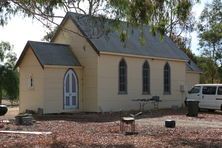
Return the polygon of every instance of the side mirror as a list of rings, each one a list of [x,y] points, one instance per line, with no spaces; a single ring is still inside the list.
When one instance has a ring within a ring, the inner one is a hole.
[[[188,93],[189,95],[191,92],[191,90],[189,90]]]

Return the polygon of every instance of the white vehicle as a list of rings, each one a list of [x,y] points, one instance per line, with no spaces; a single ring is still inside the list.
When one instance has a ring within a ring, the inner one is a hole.
[[[222,110],[222,84],[196,84],[189,92],[188,90],[188,94],[186,99],[185,102],[186,104],[186,101],[199,101],[199,108],[202,109],[207,109],[211,111],[218,110]]]

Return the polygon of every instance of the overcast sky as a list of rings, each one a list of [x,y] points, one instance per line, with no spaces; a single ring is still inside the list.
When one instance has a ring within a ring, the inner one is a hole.
[[[0,41],[7,41],[14,45],[14,50],[18,56],[20,55],[25,45],[28,40],[38,41],[42,41],[41,40],[46,33],[47,31],[42,25],[42,24],[37,21],[34,21],[30,18],[24,18],[20,16],[15,16],[10,20],[6,26],[2,27],[0,25]],[[203,8],[205,3],[213,0],[201,0],[201,3],[194,6],[193,10],[194,16],[198,18]],[[198,54],[197,47],[198,49],[198,42],[197,35],[195,32],[191,34],[192,38],[192,43],[191,48],[194,53]]]

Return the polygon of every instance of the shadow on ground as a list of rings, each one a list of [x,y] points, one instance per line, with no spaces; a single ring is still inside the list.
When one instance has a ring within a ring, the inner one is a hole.
[[[57,120],[62,120],[80,122],[110,122],[119,121],[121,117],[128,116],[130,116],[130,114],[135,114],[139,112],[137,111],[131,111],[129,112],[118,112],[94,113],[87,113],[83,112],[79,113],[69,113],[51,114],[47,114],[39,116],[40,115],[34,115],[34,117],[35,119],[40,121]],[[173,115],[186,115],[187,112],[186,109],[175,110],[169,109],[160,109],[162,110],[157,110],[150,112],[143,112],[141,116],[136,117],[136,119],[149,118],[153,118],[166,116]]]
[[[40,121],[59,120],[71,121],[80,122],[110,122],[119,121],[121,117],[128,116],[130,116],[130,114],[135,114],[139,112],[140,111],[131,111],[125,112],[127,111],[123,111],[121,112],[114,112],[94,113],[81,112],[77,113],[67,113],[51,114],[39,115],[35,114],[33,115],[35,119]],[[187,109],[185,108],[181,109],[166,109],[152,110],[143,112],[141,116],[136,117],[136,119],[151,118],[155,118],[174,115],[179,115],[186,116],[187,112]],[[6,116],[2,117],[2,119],[13,118],[18,114],[18,107],[8,107],[9,110]],[[203,110],[199,113],[201,114],[218,115],[222,115],[222,111],[210,112],[207,111],[207,110]],[[205,117],[201,116],[199,116],[195,118],[197,118],[201,119]]]

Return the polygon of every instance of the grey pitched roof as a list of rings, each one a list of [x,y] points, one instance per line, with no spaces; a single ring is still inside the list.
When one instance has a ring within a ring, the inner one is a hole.
[[[189,60],[183,55],[184,53],[179,49],[178,49],[176,45],[166,36],[163,37],[163,40],[161,40],[159,35],[153,36],[150,32],[147,26],[143,28],[144,32],[144,40],[145,40],[144,44],[141,44],[139,40],[140,36],[141,29],[133,27],[128,26],[127,28],[126,23],[122,22],[121,26],[127,31],[129,35],[125,45],[121,41],[119,36],[120,36],[119,32],[113,30],[113,31],[106,35],[102,35],[98,38],[90,38],[92,27],[91,25],[89,31],[89,27],[90,23],[85,23],[88,21],[94,21],[93,26],[98,27],[96,26],[100,27],[100,23],[107,23],[107,21],[103,21],[103,20],[96,17],[92,17],[84,15],[69,12],[68,14],[72,19],[79,27],[85,34],[87,36],[88,36],[90,41],[94,44],[98,51],[103,52],[108,52],[123,53],[137,55],[168,58],[174,59]],[[97,19],[98,21],[94,23]],[[99,23],[97,22],[100,21]]]
[[[181,60],[190,61],[189,57],[181,50],[177,47],[175,43],[168,37],[165,35],[161,41],[159,33],[154,36],[149,32],[149,26],[143,27],[144,39],[145,41],[143,45],[139,40],[141,32],[141,28],[137,28],[128,26],[125,22],[122,22],[121,26],[126,30],[129,35],[127,41],[123,44],[120,39],[120,35],[118,31],[113,30],[107,34],[103,34],[97,38],[91,37],[92,31],[96,31],[99,29],[104,29],[103,27],[112,26],[109,24],[111,20],[106,19],[102,19],[95,17],[74,13],[68,12],[66,16],[70,18],[77,26],[80,30],[87,38],[90,44],[93,46],[97,53],[104,52],[108,52],[128,54],[155,57],[174,59]],[[191,62],[191,64],[187,63],[187,70],[189,71],[202,72],[195,63]],[[88,23],[93,20],[93,23]]]
[[[204,72],[191,60],[190,59],[187,63],[186,61],[186,70],[188,71],[192,71],[200,73]]]
[[[30,46],[38,60],[42,66],[43,68],[44,66],[45,65],[52,65],[71,66],[80,66],[80,64],[79,62],[71,50],[69,45],[52,43],[40,42],[32,41],[28,41],[16,65],[16,68],[20,63],[25,54],[26,51]]]

